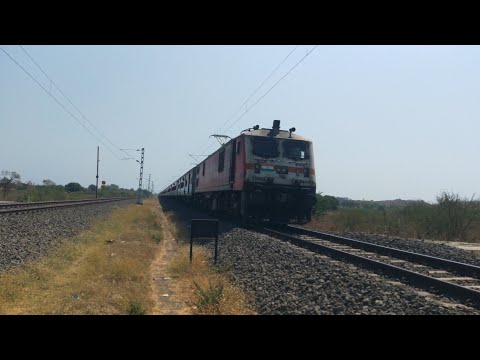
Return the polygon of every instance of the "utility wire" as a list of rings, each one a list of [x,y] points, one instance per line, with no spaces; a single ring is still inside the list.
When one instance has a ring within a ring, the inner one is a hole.
[[[80,120],[73,114],[60,102],[41,84],[23,67],[6,51],[2,48],[0,48],[14,63],[18,66],[33,80],[56,102],[73,118],[93,136],[102,144],[118,159],[120,159],[106,144],[84,125],[84,123]]]
[[[275,72],[290,56],[298,47],[298,44],[282,61],[269,75],[256,89],[247,99],[238,109],[231,117],[230,119],[223,123],[219,130],[231,120],[238,112],[238,111],[242,109],[244,105],[246,105],[248,102],[257,92],[265,83]]]
[[[63,96],[78,112],[94,129],[114,147],[130,156],[132,158],[129,154],[122,150],[116,145],[99,129],[93,124],[93,122],[88,119],[82,112],[65,94],[57,85],[46,73],[42,68],[33,58],[22,45],[18,45],[32,61],[49,80],[55,87]]]
[[[306,57],[318,47],[318,45],[315,45],[311,50],[307,52],[305,56],[296,63],[293,67],[289,69],[287,73],[284,75],[264,94],[249,108],[238,118],[231,124],[231,126],[226,129],[225,132],[232,128],[234,125],[260,101],[279,83],[289,74],[302,62],[303,62]],[[202,151],[202,153],[206,152],[215,142],[213,141],[207,148]],[[289,53],[288,57],[296,48],[291,52]],[[254,93],[261,87],[260,85]],[[286,58],[281,62],[283,63],[286,59]],[[262,83],[263,86],[263,84],[266,80]],[[241,105],[243,106],[245,103]],[[269,78],[271,75],[270,73]]]
[[[280,82],[292,71],[313,51],[319,46],[315,45],[308,53],[307,51],[306,55],[299,61],[281,78],[263,95],[249,108],[238,118],[231,124],[231,126],[226,129],[225,132],[229,130],[245,115],[260,101]],[[214,143],[213,141],[203,152],[207,151]]]
[[[319,46],[315,45],[308,53],[307,51],[306,55],[299,61],[281,78],[263,95],[249,108],[238,118],[234,122],[230,127],[225,130],[225,132],[232,128],[243,116],[247,113],[260,101],[280,82],[292,71],[313,51]]]
[[[238,112],[238,111],[242,109],[244,105],[246,105],[248,102],[257,92],[265,83],[288,58],[298,47],[298,44],[280,63],[269,75],[268,77],[263,80],[263,81],[247,99],[235,112],[228,120],[224,122],[216,132],[216,133],[220,133],[220,132],[224,125],[231,121]],[[208,142],[203,145],[199,148],[203,148],[206,144],[207,146]],[[203,154],[203,152],[207,149],[199,151],[202,152]]]

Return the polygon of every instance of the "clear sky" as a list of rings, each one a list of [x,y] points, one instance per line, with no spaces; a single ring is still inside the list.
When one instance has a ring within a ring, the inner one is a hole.
[[[270,127],[274,119],[281,119],[281,129],[296,127],[297,133],[314,140],[317,192],[356,199],[380,200],[402,198],[432,201],[441,190],[455,191],[465,195],[480,194],[480,46],[319,46],[225,133],[231,137],[254,125]],[[214,140],[207,137],[214,133],[221,133],[264,94],[314,46],[301,46],[297,48],[239,112],[239,107],[296,46],[23,46],[27,51],[83,114],[119,148],[145,148],[144,175],[152,174],[156,192],[194,164],[188,154],[199,154]],[[0,49],[0,170],[16,170],[24,181],[31,180],[38,183],[47,178],[61,184],[76,181],[85,186],[95,183],[96,163],[96,146],[101,145],[100,179],[128,188],[137,188],[139,167],[134,160],[117,160],[126,156],[103,138],[86,121],[86,126],[111,148],[116,157],[67,113]],[[19,46],[1,46],[77,117],[83,118],[59,93]],[[206,153],[212,152],[217,146],[211,146]],[[139,153],[131,152],[138,159]]]

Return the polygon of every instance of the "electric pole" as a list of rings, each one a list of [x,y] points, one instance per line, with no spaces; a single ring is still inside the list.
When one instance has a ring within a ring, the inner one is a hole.
[[[97,165],[96,182],[96,198],[98,198],[98,182],[99,174],[98,176],[99,166],[99,146],[97,146]]]
[[[151,190],[150,185],[151,178],[151,174],[149,174],[148,181],[148,192],[152,191]]]
[[[141,156],[141,160],[140,164],[141,164],[140,168],[139,185],[138,193],[137,204],[141,204],[141,201],[140,201],[142,193],[142,182],[143,172],[144,154],[144,148],[142,148],[141,151],[142,151]]]

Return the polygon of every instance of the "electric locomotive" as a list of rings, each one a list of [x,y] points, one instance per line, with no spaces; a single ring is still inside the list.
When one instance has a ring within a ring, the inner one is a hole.
[[[295,128],[280,131],[280,120],[274,120],[272,128],[259,128],[258,125],[242,131],[240,135],[230,140],[195,167],[191,169],[160,193],[158,197],[169,197],[182,198],[196,206],[215,213],[223,213],[242,218],[245,222],[256,221],[271,221],[287,223],[291,222],[304,223],[309,222],[316,201],[315,194],[316,188],[313,146],[311,141],[295,133]]]

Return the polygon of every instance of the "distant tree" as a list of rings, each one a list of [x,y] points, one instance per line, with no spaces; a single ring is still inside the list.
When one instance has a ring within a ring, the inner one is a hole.
[[[111,184],[107,186],[107,189],[112,190],[118,190],[121,188],[117,185],[115,184]]]
[[[46,186],[55,186],[56,184],[56,183],[49,179],[46,179],[42,181],[43,185]]]
[[[28,183],[24,183],[20,181],[15,184],[15,189],[18,190],[27,190],[30,184]]]
[[[339,202],[339,206],[347,208],[353,208],[357,206],[357,202],[354,200],[353,200],[346,198],[341,198]]]
[[[333,196],[326,195],[322,196],[320,192],[317,196],[316,211],[318,214],[331,210],[336,210],[338,207],[338,199]]]
[[[20,181],[20,176],[17,172],[13,171],[2,171],[1,174],[2,178],[0,180],[0,187],[3,197],[3,199],[6,199],[9,192],[13,190]]]
[[[437,201],[442,221],[438,222],[443,226],[443,232],[447,240],[464,239],[466,233],[472,226],[476,222],[480,220],[480,200],[473,195],[470,199],[461,197],[456,193],[443,191],[440,195],[437,196]]]
[[[96,185],[92,184],[88,186],[88,190],[92,192],[96,191]]]
[[[79,183],[72,182],[65,185],[65,190],[68,192],[78,192],[84,189],[82,187]]]

